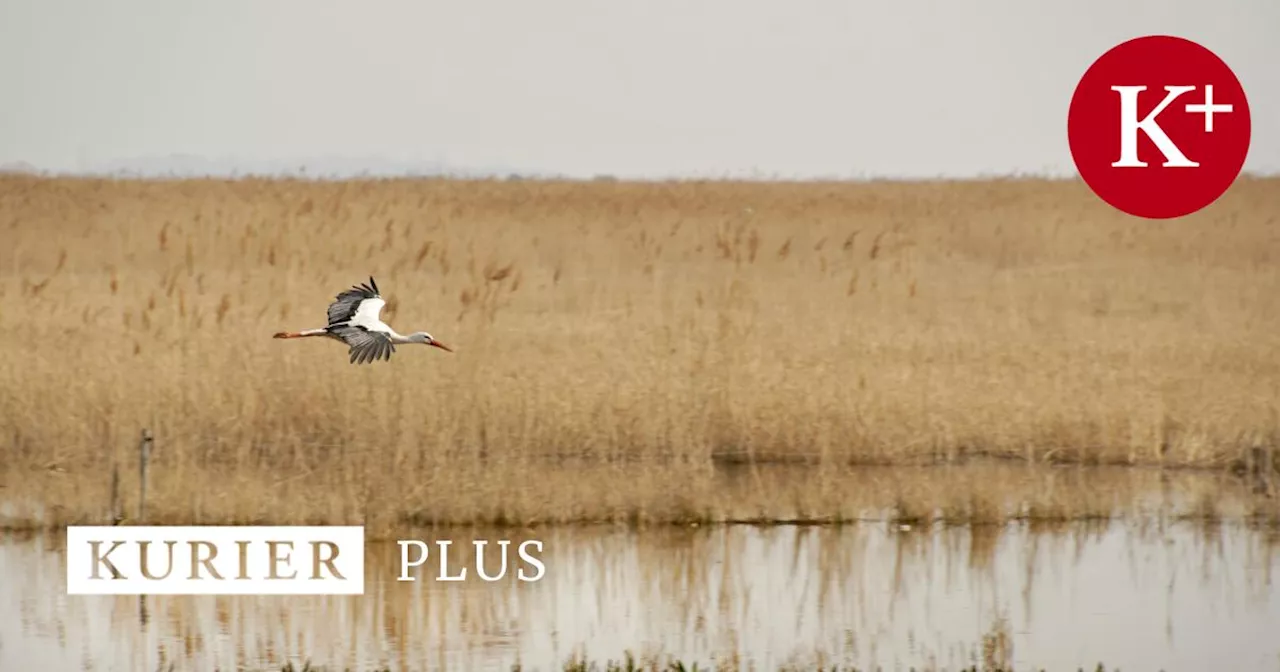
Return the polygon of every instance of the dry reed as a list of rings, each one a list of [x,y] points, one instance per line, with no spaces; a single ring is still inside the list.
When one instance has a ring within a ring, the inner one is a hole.
[[[1061,463],[1223,467],[1280,444],[1280,180],[1247,178],[1204,212],[1178,221],[1141,221],[1110,210],[1077,182],[1016,181],[902,184],[665,183],[407,180],[332,182],[251,179],[154,182],[0,176],[0,452],[0,517],[57,523],[108,520],[110,471],[120,464],[127,493],[141,427],[156,434],[148,518],[177,522],[540,521],[714,516],[725,511],[721,468],[730,464],[805,463],[817,465],[806,491],[756,492],[753,503],[765,518],[800,505],[777,497],[811,497],[817,514],[848,515],[840,501],[854,465],[959,463],[978,456]],[[384,317],[402,332],[425,328],[457,352],[402,346],[389,362],[355,367],[332,341],[273,341],[276,330],[320,327],[333,294],[372,275],[389,299]]]

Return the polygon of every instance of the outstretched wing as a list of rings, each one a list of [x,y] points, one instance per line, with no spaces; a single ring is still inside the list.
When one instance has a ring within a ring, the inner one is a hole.
[[[387,333],[370,331],[362,326],[340,325],[331,327],[327,331],[337,336],[349,345],[350,362],[354,364],[362,364],[380,359],[389,360],[391,355],[396,350]]]
[[[352,323],[369,325],[378,323],[380,311],[386,302],[381,299],[377,286],[371,276],[368,283],[355,286],[337,295],[334,302],[329,305],[327,313],[329,326],[348,324]]]

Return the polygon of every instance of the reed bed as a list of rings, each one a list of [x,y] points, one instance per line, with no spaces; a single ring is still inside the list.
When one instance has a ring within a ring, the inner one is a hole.
[[[147,519],[182,522],[438,520],[524,523],[627,518],[673,519],[722,511],[724,470],[741,465],[808,464],[814,513],[838,505],[849,474],[867,465],[955,465],[979,458],[1047,465],[1114,465],[1258,470],[1280,441],[1280,179],[1244,178],[1221,200],[1197,215],[1170,222],[1136,220],[1109,209],[1078,182],[1019,180],[960,183],[765,184],[408,180],[321,182],[281,179],[134,181],[0,176],[0,462],[0,517],[43,524],[106,520],[110,471],[119,467],[125,492],[136,489],[137,436],[144,427],[156,437]],[[275,331],[320,327],[334,294],[373,275],[388,300],[384,317],[401,332],[426,329],[457,352],[403,345],[389,361],[353,367],[341,345],[320,339],[273,341]],[[764,518],[795,510],[794,490],[770,491],[761,485],[746,495]]]

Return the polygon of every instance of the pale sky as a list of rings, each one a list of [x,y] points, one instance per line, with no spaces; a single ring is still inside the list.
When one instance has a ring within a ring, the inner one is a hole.
[[[1235,70],[1249,98],[1254,129],[1246,171],[1280,173],[1280,3],[1276,0],[982,0],[978,1],[676,0],[409,1],[255,0],[180,2],[153,0],[0,0],[0,166],[23,161],[44,170],[77,171],[117,165],[180,166],[136,161],[180,155],[212,160],[217,171],[307,164],[312,171],[388,172],[399,165],[627,177],[772,175],[777,177],[954,176],[1023,173],[1074,174],[1066,136],[1066,112],[1075,84],[1093,60],[1120,41],[1154,32],[1188,37],[1214,50]]]

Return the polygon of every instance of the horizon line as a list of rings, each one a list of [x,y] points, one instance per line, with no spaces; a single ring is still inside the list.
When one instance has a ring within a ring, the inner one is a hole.
[[[117,181],[143,181],[166,182],[199,180],[214,181],[266,180],[322,182],[433,180],[474,181],[617,182],[649,183],[676,182],[868,183],[873,182],[974,182],[1034,180],[1045,181],[1081,181],[1081,174],[1073,168],[1067,171],[1048,169],[926,174],[922,172],[903,172],[832,174],[801,174],[767,173],[758,169],[713,171],[667,171],[644,174],[602,171],[586,175],[534,168],[496,167],[489,168],[448,166],[428,161],[412,162],[370,158],[345,158],[248,161],[246,165],[217,168],[128,166],[119,164],[167,161],[160,158],[139,157],[102,163],[95,168],[73,170],[40,167],[23,160],[0,164],[0,176],[24,176],[51,179],[103,179]],[[380,164],[361,169],[316,170],[314,163],[342,162]],[[1280,169],[1267,171],[1243,169],[1237,179],[1263,179],[1280,177]],[[169,161],[195,161],[212,164],[220,161],[187,155],[170,155]],[[294,164],[290,169],[262,164]]]

